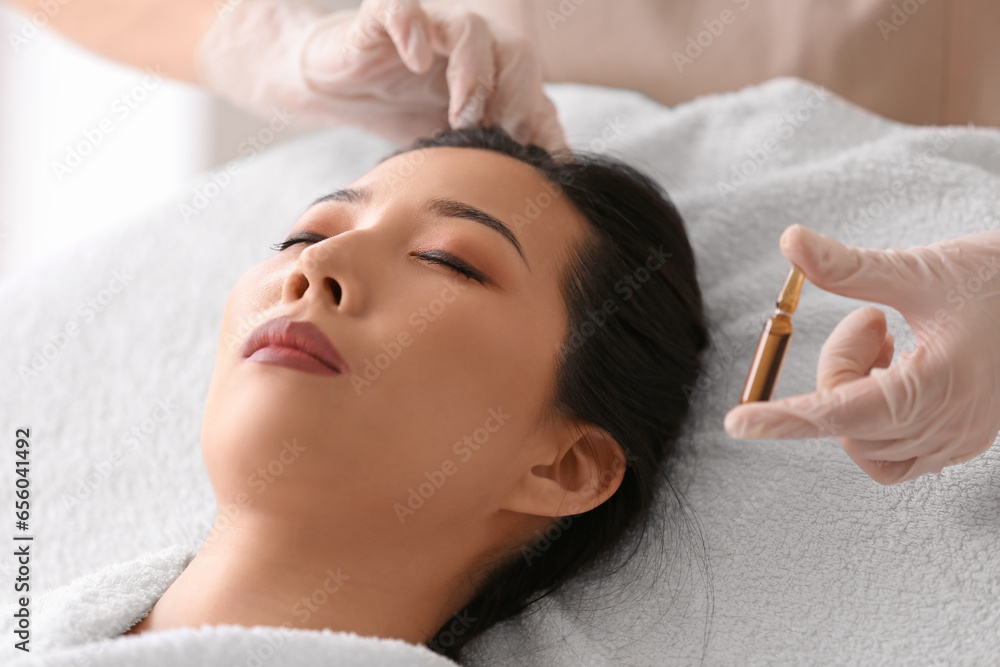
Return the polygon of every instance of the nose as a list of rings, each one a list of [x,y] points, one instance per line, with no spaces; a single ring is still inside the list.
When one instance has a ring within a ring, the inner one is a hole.
[[[292,302],[307,298],[315,299],[321,308],[355,311],[362,306],[363,297],[360,284],[356,277],[347,251],[338,237],[328,239],[308,246],[300,253],[295,265],[282,286],[282,301]]]

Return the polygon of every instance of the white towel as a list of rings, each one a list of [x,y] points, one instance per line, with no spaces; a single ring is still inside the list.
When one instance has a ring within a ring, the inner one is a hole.
[[[549,86],[575,148],[611,151],[660,180],[674,198],[690,229],[714,340],[703,377],[693,389],[695,408],[673,480],[694,511],[698,533],[687,532],[671,495],[663,493],[659,514],[631,564],[616,574],[586,573],[527,613],[495,627],[470,644],[467,665],[603,665],[996,664],[1000,649],[1000,459],[996,447],[978,459],[899,486],[881,486],[865,476],[835,441],[732,441],[721,428],[722,416],[737,400],[761,328],[788,266],[776,243],[785,226],[798,222],[846,241],[876,247],[915,245],[1000,227],[1000,132],[994,129],[914,127],[887,121],[797,79],[779,79],[729,94],[709,96],[669,109],[633,92],[584,86]],[[308,201],[363,174],[392,147],[355,130],[331,128],[250,157],[224,187],[218,171],[197,179],[143,219],[0,283],[0,316],[6,341],[0,350],[0,425],[32,426],[33,533],[32,590],[37,595],[105,567],[176,545],[201,544],[216,510],[199,451],[200,424],[226,297],[239,274],[271,254],[268,244],[281,240]],[[826,294],[807,283],[795,318],[795,333],[776,393],[781,396],[812,390],[820,346],[837,322],[861,302]],[[228,644],[221,629],[178,633],[161,655],[188,649],[197,656]],[[154,665],[159,650],[138,651],[140,635],[110,642],[105,652],[134,650],[133,664]],[[899,353],[913,346],[913,336],[899,314],[885,307]],[[0,560],[3,602],[11,599],[12,560]],[[97,297],[110,297],[89,320],[80,306]],[[12,487],[2,484],[0,508],[13,508]],[[34,359],[42,370],[22,381],[18,372]],[[128,286],[112,295],[109,287],[117,270]],[[123,604],[134,610],[151,600],[149,592]],[[6,632],[0,662],[13,655]],[[80,327],[74,336],[62,336],[71,320]],[[182,216],[179,204],[197,208],[197,215]],[[219,664],[248,664],[244,656]]]

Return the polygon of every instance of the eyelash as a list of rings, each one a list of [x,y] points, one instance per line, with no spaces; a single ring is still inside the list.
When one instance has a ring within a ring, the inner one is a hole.
[[[468,280],[474,280],[483,284],[488,282],[487,278],[471,267],[466,265],[455,257],[441,251],[433,251],[416,255],[427,261],[445,266]],[[312,243],[327,238],[316,234],[308,233],[291,235],[283,242],[273,244],[269,247],[277,252],[281,252],[290,247],[299,243]]]

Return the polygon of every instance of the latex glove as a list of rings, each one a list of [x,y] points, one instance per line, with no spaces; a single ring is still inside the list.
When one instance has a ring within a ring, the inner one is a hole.
[[[993,445],[1000,430],[1000,231],[987,232],[908,249],[872,249],[851,247],[795,224],[781,235],[780,250],[818,287],[843,296],[882,303],[899,310],[915,333],[916,349],[903,354],[890,366],[894,344],[882,311],[870,306],[854,311],[838,324],[820,351],[816,392],[772,401],[740,405],[729,411],[724,421],[726,432],[737,438],[807,438],[835,436],[851,459],[871,478],[883,484],[900,483],[979,456]]]
[[[201,83],[232,102],[267,119],[284,109],[297,122],[359,126],[401,146],[449,127],[462,128],[485,124],[500,125],[521,143],[535,143],[551,151],[567,147],[553,102],[544,94],[540,62],[529,40],[500,34],[480,16],[454,6],[423,9],[417,0],[364,0],[359,9],[329,13],[314,5],[294,0],[244,0],[222,11],[200,41],[197,58]]]

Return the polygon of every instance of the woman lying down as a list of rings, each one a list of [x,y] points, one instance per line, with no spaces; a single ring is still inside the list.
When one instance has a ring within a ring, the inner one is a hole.
[[[218,508],[239,508],[217,524],[184,568],[145,609],[97,629],[98,638],[126,641],[172,629],[227,625],[353,632],[365,637],[394,638],[459,660],[463,645],[560,586],[645,523],[689,408],[684,386],[694,384],[707,338],[694,258],[682,219],[658,184],[611,158],[569,153],[531,49],[522,41],[493,41],[481,20],[466,12],[444,14],[405,48],[399,22],[420,9],[415,1],[395,13],[387,2],[366,2],[358,19],[326,15],[305,3],[247,2],[221,14],[202,41],[199,65],[211,81],[275,88],[269,100],[292,106],[298,116],[338,112],[336,119],[373,130],[403,146],[354,182],[313,202],[268,259],[244,272],[233,287],[225,309],[200,438],[204,461]],[[307,43],[333,58],[345,43],[363,46],[356,57],[329,68],[330,80],[374,89],[383,84],[394,94],[366,102],[352,92],[341,100],[279,88],[305,78],[280,70]],[[151,17],[148,43],[169,77],[190,78],[191,53],[182,49],[211,21],[207,14],[170,23],[191,28],[190,39],[162,35]],[[148,52],[124,53],[131,41],[93,40],[121,47],[109,55],[139,66]],[[53,24],[86,45],[86,25],[73,23],[68,12]],[[498,75],[480,96],[480,71]],[[275,460],[283,464],[280,476],[265,474]],[[162,3],[163,13],[195,5]],[[284,39],[266,37],[283,25]],[[329,28],[329,40],[309,40]]]
[[[433,128],[444,114],[455,129],[418,141],[308,208],[270,258],[239,277],[226,306],[201,435],[202,452],[218,507],[238,507],[155,601],[127,622],[100,631],[123,641],[172,629],[227,625],[343,631],[426,646],[457,660],[467,642],[561,586],[619,544],[630,529],[643,526],[689,409],[684,387],[694,383],[707,337],[694,259],[681,218],[663,191],[645,176],[614,160],[556,151],[563,142],[551,103],[541,93],[540,69],[522,41],[491,42],[481,18],[447,13],[431,30],[403,30],[417,3],[366,0],[358,17],[326,15],[305,3],[269,1],[236,3],[214,22],[209,2],[199,4],[199,18],[168,23],[192,28],[184,40],[171,33],[143,43],[170,77],[193,81],[192,55],[175,45],[194,43],[209,22],[199,62],[205,82],[245,107],[262,111],[287,102],[301,117],[335,115],[392,139]],[[143,57],[124,53],[126,40],[87,39],[85,25],[77,35],[82,43],[116,45],[107,54],[140,66]],[[466,127],[489,117],[516,137],[497,129]],[[280,476],[261,475],[274,460],[283,463]],[[70,33],[71,11],[52,20]],[[245,338],[237,336],[247,322],[261,323]],[[130,29],[143,24],[119,12]],[[170,1],[163,12],[189,5]],[[370,30],[365,17],[385,23]],[[311,603],[322,587],[324,603]]]
[[[607,157],[551,153],[515,142],[501,128],[451,130],[390,156],[349,186],[320,199],[298,219],[272,257],[241,275],[228,298],[203,422],[202,451],[218,507],[240,507],[224,529],[213,531],[191,562],[127,636],[210,623],[339,630],[424,644],[457,659],[462,645],[590,564],[646,515],[689,406],[683,387],[694,383],[707,336],[691,247],[678,212],[653,180]],[[318,608],[302,604],[333,572],[337,590]],[[526,200],[550,203],[537,214],[510,218]],[[259,472],[277,459],[285,463],[282,474],[264,481]],[[246,337],[235,338],[244,322],[262,323]]]

